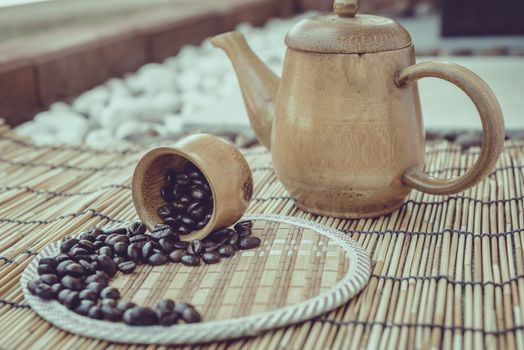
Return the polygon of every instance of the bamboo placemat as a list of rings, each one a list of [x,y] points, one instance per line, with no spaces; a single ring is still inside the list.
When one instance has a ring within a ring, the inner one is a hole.
[[[508,141],[495,171],[479,185],[458,195],[434,196],[413,192],[400,210],[388,216],[364,220],[341,220],[311,215],[298,210],[274,175],[269,153],[262,148],[249,149],[244,152],[254,174],[255,195],[248,212],[288,215],[311,220],[342,230],[362,245],[371,256],[373,265],[371,279],[367,287],[349,303],[323,316],[301,324],[265,333],[257,337],[203,345],[195,348],[223,349],[324,348],[346,349],[387,347],[392,348],[463,347],[468,349],[489,347],[524,348],[524,153],[524,141]],[[38,147],[15,137],[6,126],[0,126],[0,326],[0,347],[12,349],[76,348],[84,349],[129,347],[72,335],[51,326],[33,313],[25,302],[19,283],[19,276],[35,254],[50,242],[60,240],[64,235],[92,225],[130,220],[135,217],[130,195],[129,176],[142,151],[138,149],[96,151],[82,148],[58,147]],[[464,173],[478,155],[478,147],[462,152],[458,145],[442,142],[428,145],[426,170],[435,175],[452,177]]]

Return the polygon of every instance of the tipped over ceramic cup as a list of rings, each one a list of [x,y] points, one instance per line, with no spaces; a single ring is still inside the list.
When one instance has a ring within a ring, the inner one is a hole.
[[[251,171],[247,162],[241,153],[234,145],[219,137],[207,134],[195,134],[183,138],[170,147],[158,147],[147,152],[139,161],[134,172],[132,182],[132,195],[135,208],[140,218],[151,231],[155,224],[162,224],[163,220],[158,213],[158,208],[167,204],[160,191],[166,182],[165,176],[167,170],[182,172],[189,162],[200,171],[207,181],[212,195],[212,201],[209,221],[202,227],[188,233],[180,235],[181,240],[190,241],[194,239],[202,239],[212,232],[222,228],[229,227],[242,217],[248,206],[253,194],[253,180]]]

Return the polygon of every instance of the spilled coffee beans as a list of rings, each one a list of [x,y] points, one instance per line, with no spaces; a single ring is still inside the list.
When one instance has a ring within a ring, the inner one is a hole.
[[[176,303],[171,300],[163,300],[154,308],[141,307],[131,302],[120,300],[120,290],[109,286],[110,279],[119,271],[126,274],[133,273],[138,264],[162,265],[170,262],[181,263],[188,266],[198,266],[202,261],[206,264],[217,264],[222,258],[231,257],[240,249],[250,249],[259,246],[261,242],[259,238],[252,236],[252,222],[246,221],[237,223],[233,229],[222,229],[214,232],[202,240],[180,241],[180,231],[167,224],[158,224],[153,227],[151,234],[147,234],[145,225],[138,220],[125,227],[114,228],[106,231],[96,227],[79,235],[80,239],[70,238],[63,241],[60,248],[61,253],[54,257],[41,258],[37,270],[39,278],[28,283],[27,288],[33,294],[45,300],[56,300],[69,309],[79,314],[90,318],[118,322],[122,321],[130,325],[159,325],[168,326],[182,322],[189,323],[200,322],[202,318],[198,311],[190,304]],[[202,175],[195,169],[188,168],[183,174],[169,173],[166,178],[175,182],[174,190],[179,182],[186,185],[196,181],[202,181],[202,189],[206,183]],[[200,196],[197,192],[191,194],[193,201]]]

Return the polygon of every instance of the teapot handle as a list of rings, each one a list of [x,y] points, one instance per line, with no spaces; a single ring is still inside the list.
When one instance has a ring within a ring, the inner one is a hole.
[[[451,179],[443,179],[430,176],[418,167],[408,168],[403,177],[403,182],[414,189],[427,193],[443,195],[456,193],[467,189],[477,184],[491,172],[503,149],[505,136],[503,115],[499,104],[493,92],[483,80],[474,73],[460,65],[444,62],[430,61],[412,65],[399,72],[395,79],[395,83],[399,88],[425,77],[433,77],[447,80],[462,89],[471,99],[480,115],[483,132],[483,137],[479,157],[470,169],[464,174],[459,177]]]

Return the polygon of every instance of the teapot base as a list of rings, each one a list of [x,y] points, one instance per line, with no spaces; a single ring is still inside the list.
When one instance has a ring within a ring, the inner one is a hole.
[[[395,211],[399,209],[403,205],[404,201],[397,202],[392,205],[385,207],[381,206],[376,208],[376,210],[356,210],[346,211],[342,212],[334,211],[324,208],[320,208],[302,203],[301,203],[295,199],[295,205],[302,210],[312,214],[331,217],[349,219],[374,218],[390,214]]]

